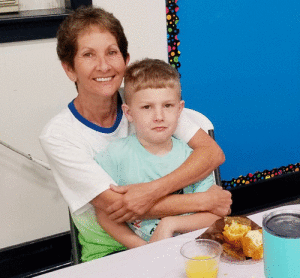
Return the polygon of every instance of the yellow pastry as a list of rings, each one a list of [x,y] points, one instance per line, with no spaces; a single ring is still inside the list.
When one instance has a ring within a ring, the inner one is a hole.
[[[230,244],[236,248],[240,248],[242,247],[242,243],[241,241],[244,235],[251,230],[251,226],[247,225],[240,224],[235,221],[232,221],[230,225],[227,224],[225,225],[223,233],[225,241]]]
[[[263,251],[262,234],[262,230],[252,230],[248,232],[247,233],[242,239],[242,243],[243,253],[248,257],[250,257],[256,260],[262,259],[263,255]]]

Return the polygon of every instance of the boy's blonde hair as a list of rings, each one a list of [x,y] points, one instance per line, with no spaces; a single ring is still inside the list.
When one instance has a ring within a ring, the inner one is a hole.
[[[181,100],[181,93],[180,76],[177,70],[173,67],[167,63],[163,61],[158,59],[153,59],[147,58],[142,60],[135,62],[128,67],[125,74],[124,79],[125,101],[127,103],[135,92],[145,89],[151,88],[152,89],[165,88],[169,87],[178,90],[178,95]]]

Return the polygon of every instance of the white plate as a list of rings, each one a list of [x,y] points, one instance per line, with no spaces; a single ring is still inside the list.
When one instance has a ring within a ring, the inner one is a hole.
[[[262,259],[258,260],[249,259],[247,260],[239,260],[234,258],[223,252],[223,254],[221,256],[221,262],[222,262],[226,263],[231,264],[248,265],[260,263],[262,263],[263,260]]]

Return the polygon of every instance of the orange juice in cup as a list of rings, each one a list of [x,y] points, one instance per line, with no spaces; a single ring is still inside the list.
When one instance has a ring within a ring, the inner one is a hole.
[[[190,278],[216,278],[218,273],[218,262],[213,258],[209,256],[197,256],[187,261],[185,267],[187,276]]]
[[[217,242],[212,240],[202,239],[197,239],[187,243],[183,245],[181,249],[181,253],[185,259],[185,267],[186,273],[188,278],[216,278],[218,273],[219,266],[220,256],[223,250],[221,245]]]

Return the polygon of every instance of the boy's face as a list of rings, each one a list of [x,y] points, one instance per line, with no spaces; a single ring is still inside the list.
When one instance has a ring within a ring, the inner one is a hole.
[[[128,120],[134,124],[137,136],[142,145],[154,145],[163,144],[171,140],[171,137],[177,128],[178,120],[184,106],[184,101],[181,101],[178,92],[179,88],[167,88],[151,89],[153,88],[144,89],[132,94],[131,99],[129,104],[124,104],[122,108]]]

